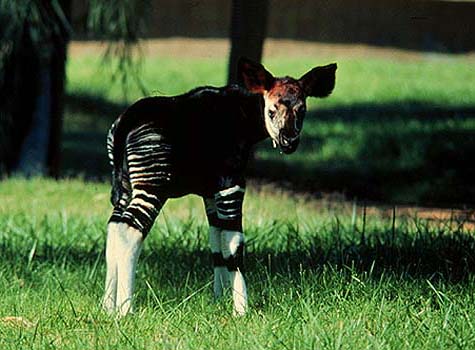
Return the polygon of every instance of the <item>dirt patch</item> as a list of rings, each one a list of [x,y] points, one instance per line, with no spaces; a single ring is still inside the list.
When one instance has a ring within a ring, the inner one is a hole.
[[[401,206],[390,207],[382,205],[383,206],[370,206],[366,208],[367,216],[376,215],[390,220],[396,215],[396,221],[402,219],[409,219],[415,222],[422,220],[428,224],[441,229],[445,229],[467,231],[475,231],[475,209],[453,209],[437,208],[423,207]],[[360,213],[365,209],[361,206],[357,208]]]
[[[371,222],[371,218],[382,219],[390,224],[395,215],[396,220],[395,225],[399,225],[403,220],[411,225],[426,225],[435,230],[442,232],[475,232],[475,208],[469,208],[459,207],[452,208],[416,206],[414,205],[396,205],[374,202],[365,203],[360,201],[351,201],[341,193],[337,192],[325,193],[314,193],[290,190],[288,186],[282,187],[282,184],[255,179],[249,179],[248,183],[250,187],[262,193],[271,193],[274,195],[281,193],[284,197],[293,198],[298,201],[301,205],[308,205],[316,212],[328,210],[334,212],[336,216],[342,215],[348,217],[354,216],[356,220],[361,221],[365,214],[367,218],[367,222]]]

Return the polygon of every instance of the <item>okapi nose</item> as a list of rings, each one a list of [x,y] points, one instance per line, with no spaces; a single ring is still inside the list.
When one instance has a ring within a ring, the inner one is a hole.
[[[299,138],[298,133],[295,137],[291,138],[290,138],[282,133],[279,136],[279,142],[280,148],[283,153],[288,154],[292,153],[297,149],[299,142]]]
[[[286,146],[290,145],[290,140],[283,135],[282,136],[281,141],[282,139],[282,145]]]
[[[299,138],[299,131],[296,129],[292,128],[289,128],[282,130],[281,133],[282,138],[284,138],[290,142],[291,142],[296,139]]]
[[[282,145],[284,146],[288,146],[294,142],[299,138],[299,135],[297,133],[295,136],[291,137],[288,136],[283,133],[281,133],[280,136],[280,140]]]

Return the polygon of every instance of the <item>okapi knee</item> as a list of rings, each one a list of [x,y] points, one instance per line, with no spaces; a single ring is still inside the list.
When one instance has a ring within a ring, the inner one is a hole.
[[[216,299],[222,296],[224,290],[229,284],[229,274],[226,265],[225,261],[221,252],[221,237],[222,231],[220,228],[211,225],[209,232],[209,241],[212,254],[212,259],[214,274],[214,281],[213,286],[214,296]]]
[[[247,289],[243,274],[244,237],[243,232],[223,230],[221,237],[221,250],[227,269],[228,269],[233,299],[233,310],[235,315],[244,315],[247,309]]]
[[[221,251],[225,266],[227,267],[228,271],[243,271],[244,257],[244,236],[242,232],[237,231],[233,231],[223,230],[221,237]]]

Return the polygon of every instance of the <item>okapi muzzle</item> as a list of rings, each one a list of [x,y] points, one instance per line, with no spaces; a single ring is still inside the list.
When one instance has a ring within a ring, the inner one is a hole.
[[[274,147],[278,147],[282,153],[291,154],[297,149],[300,141],[300,136],[306,111],[306,98],[309,96],[323,98],[329,96],[335,87],[335,73],[338,65],[334,64],[314,68],[298,79],[290,77],[276,78],[261,65],[246,59],[241,59],[238,69],[243,84],[250,92],[262,94],[264,101],[264,117],[266,129],[273,142]]]

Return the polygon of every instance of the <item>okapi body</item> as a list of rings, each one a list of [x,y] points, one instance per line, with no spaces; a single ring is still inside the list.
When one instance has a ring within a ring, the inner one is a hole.
[[[113,169],[111,199],[114,209],[108,225],[106,252],[107,271],[103,304],[106,310],[124,315],[131,311],[135,270],[142,243],[167,199],[179,197],[188,194],[197,194],[203,198],[210,227],[209,238],[214,263],[214,295],[219,298],[225,285],[230,284],[234,303],[234,313],[241,315],[247,310],[247,291],[242,271],[244,243],[242,224],[242,207],[245,189],[244,173],[252,145],[271,136],[274,145],[287,154],[296,151],[306,109],[306,96],[325,97],[332,92],[335,82],[336,64],[314,68],[298,80],[289,77],[275,78],[261,65],[246,59],[240,59],[237,70],[243,86],[227,86],[222,88],[200,87],[177,97],[151,97],[140,100],[127,109],[113,124],[108,135],[108,153]]]

